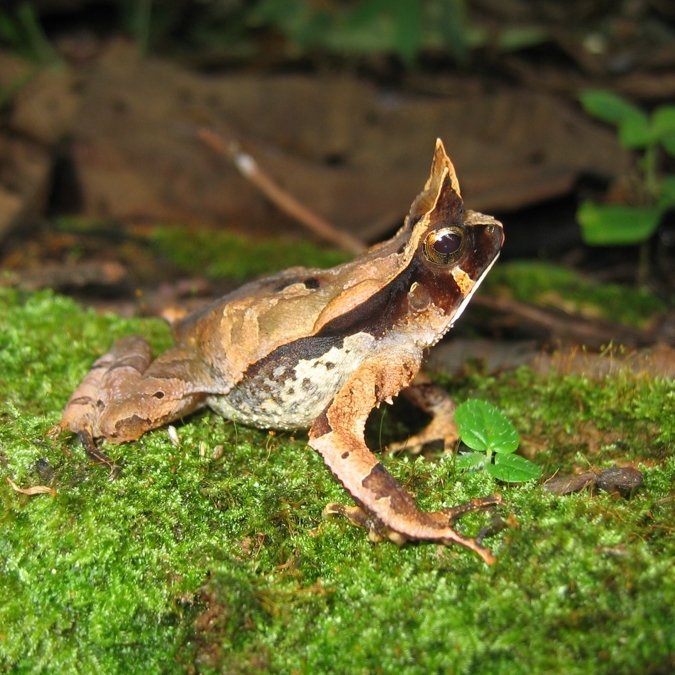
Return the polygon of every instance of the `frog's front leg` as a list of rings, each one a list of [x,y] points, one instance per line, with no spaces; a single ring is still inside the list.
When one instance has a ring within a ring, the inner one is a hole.
[[[382,362],[372,361],[361,367],[345,384],[322,415],[313,423],[309,436],[309,445],[321,454],[325,462],[365,513],[361,516],[346,509],[337,511],[351,516],[351,520],[367,527],[374,538],[384,534],[399,544],[406,540],[436,541],[444,544],[457,543],[477,553],[488,565],[495,561],[491,552],[476,541],[457,532],[452,526],[452,521],[464,513],[500,503],[499,495],[475,500],[468,505],[431,512],[421,511],[410,494],[391,476],[366,446],[364,439],[365,423],[372,408],[389,399],[410,381],[417,368],[416,363],[403,357],[397,364],[390,357]]]
[[[445,451],[451,452],[459,439],[457,426],[454,420],[454,413],[456,406],[449,394],[441,387],[433,383],[426,373],[420,372],[415,376],[413,382],[400,393],[419,409],[431,416],[431,421],[418,433],[413,435],[401,442],[393,443],[388,446],[389,451],[394,453],[406,450],[413,454],[418,454],[426,444],[442,440]]]
[[[51,430],[50,435],[54,436],[67,429],[78,435],[87,453],[95,459],[116,469],[104,454],[96,447],[95,438],[103,438],[112,443],[120,443],[137,439],[145,432],[188,414],[203,404],[205,394],[195,392],[191,379],[191,367],[197,368],[190,356],[175,346],[151,363],[150,348],[146,340],[138,335],[119,339],[107,353],[97,360],[67,403],[59,423]]]

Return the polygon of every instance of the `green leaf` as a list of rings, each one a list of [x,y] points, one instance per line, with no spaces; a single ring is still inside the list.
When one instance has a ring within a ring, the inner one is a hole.
[[[528,26],[505,26],[500,32],[497,38],[497,45],[500,51],[505,51],[507,52],[516,51],[541,44],[550,40],[550,31],[544,27],[536,25]]]
[[[670,155],[675,156],[675,135],[661,138],[661,143],[666,150]]]
[[[601,120],[618,126],[633,118],[643,117],[647,121],[646,115],[641,109],[631,104],[615,94],[605,90],[589,90],[582,91],[579,97],[582,105],[587,112]]]
[[[662,179],[659,188],[659,196],[658,203],[660,208],[665,210],[671,208],[675,205],[675,175],[668,175]]]
[[[630,116],[621,122],[619,128],[619,140],[622,146],[629,148],[639,148],[648,146],[654,144],[657,140],[657,136],[650,124],[646,115],[640,112],[640,115]]]
[[[469,57],[467,29],[464,14],[464,8],[460,0],[444,0],[440,5],[440,24],[439,29],[446,46],[458,63],[463,64],[467,63]]]
[[[538,466],[526,459],[518,455],[508,454],[495,455],[495,463],[486,465],[486,470],[496,479],[506,482],[523,482],[539,478],[541,472]]]
[[[659,139],[667,137],[675,136],[675,106],[671,105],[665,105],[657,108],[652,115],[652,121],[651,125],[654,132]]]
[[[411,66],[416,56],[421,44],[423,36],[423,25],[422,4],[417,0],[390,0],[389,6],[393,14],[395,26],[395,42],[397,52],[406,66]]]
[[[474,450],[504,453],[512,453],[517,449],[519,442],[518,433],[511,423],[501,410],[481,400],[469,399],[456,408],[455,419],[463,442]]]
[[[635,207],[619,205],[599,205],[589,201],[584,201],[577,212],[577,218],[582,228],[582,233],[585,243],[592,246],[617,245],[629,245],[643,242],[653,234],[657,227],[663,210],[655,207]]]
[[[471,452],[457,455],[455,462],[456,469],[468,469],[475,468],[486,461],[486,454],[482,452]]]
[[[585,90],[580,95],[580,100],[585,110],[599,119],[619,127],[619,141],[624,147],[631,148],[644,147],[654,143],[656,138],[647,116],[642,110],[609,91],[601,90]]]
[[[355,30],[361,26],[370,24],[378,20],[381,15],[387,11],[388,4],[388,0],[365,0],[357,5],[349,12],[348,27]]]

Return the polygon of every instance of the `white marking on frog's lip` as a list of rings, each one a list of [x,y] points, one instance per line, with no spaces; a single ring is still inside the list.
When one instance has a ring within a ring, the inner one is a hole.
[[[468,305],[473,295],[493,266],[499,257],[499,252],[476,281],[454,314],[452,321],[448,327],[448,329],[452,328],[457,320],[461,315]],[[453,278],[454,276],[454,270],[453,271]]]
[[[470,295],[476,285],[476,281],[475,283],[466,272],[459,267],[456,267],[451,270],[451,273],[460,290],[463,295]]]

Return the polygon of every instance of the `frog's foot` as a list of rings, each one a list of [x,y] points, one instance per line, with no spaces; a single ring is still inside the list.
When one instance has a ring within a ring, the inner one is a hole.
[[[386,539],[388,539],[399,545],[403,545],[406,541],[405,537],[389,529],[378,519],[359,506],[347,506],[342,504],[331,502],[326,505],[322,513],[322,517],[326,518],[337,515],[347,518],[352,525],[365,529],[368,533],[369,539],[376,544]]]
[[[411,403],[433,417],[428,425],[418,433],[409,437],[405,441],[389,444],[388,449],[389,453],[395,453],[405,450],[413,454],[419,454],[426,444],[442,441],[446,451],[451,451],[456,445],[459,438],[457,427],[453,419],[456,406],[447,392],[439,386],[431,382],[426,374],[418,373],[412,384],[401,392]]]
[[[114,481],[118,476],[120,471],[120,467],[104,453],[98,448],[91,434],[86,431],[81,431],[77,434],[86,453],[92,460],[109,468],[110,469],[109,480]]]
[[[331,502],[326,505],[321,516],[325,518],[336,515],[347,518],[352,525],[366,529],[370,540],[377,543],[387,539],[399,545],[403,545],[407,540],[405,536],[385,526],[382,521],[368,513],[368,511],[358,506],[349,506]],[[453,525],[455,521],[465,514],[493,507],[502,504],[502,497],[497,494],[486,497],[474,499],[464,504],[445,509],[441,512],[447,516],[449,525]],[[483,532],[488,533],[488,528],[484,528],[479,536],[471,540],[475,545],[471,550],[476,550],[488,564],[494,563],[494,558],[490,552],[482,547],[481,542],[484,537]],[[452,541],[445,541],[441,542],[449,545]]]
[[[97,446],[90,428],[82,428],[76,431],[78,437],[87,456],[94,461],[109,468],[110,470],[109,480],[115,480],[118,476],[121,468],[103,452]],[[59,434],[68,429],[68,427],[59,422],[51,428],[47,434],[49,438],[55,439]]]
[[[386,363],[374,362],[362,366],[345,384],[322,415],[312,425],[309,436],[310,446],[321,454],[325,462],[365,513],[361,514],[353,510],[333,507],[331,511],[342,513],[353,521],[366,527],[373,537],[384,536],[399,542],[408,540],[431,541],[446,544],[457,543],[476,553],[488,564],[492,564],[495,559],[491,552],[477,541],[458,532],[453,527],[453,522],[463,514],[501,503],[500,495],[479,499],[458,507],[431,512],[421,511],[410,494],[391,476],[365,445],[363,434],[366,420],[371,409],[381,401],[386,400],[408,382],[414,367],[404,356],[397,365],[389,358]]]

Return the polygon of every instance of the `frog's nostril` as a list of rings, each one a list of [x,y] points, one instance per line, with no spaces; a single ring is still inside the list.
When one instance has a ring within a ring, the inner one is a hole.
[[[490,235],[496,237],[501,236],[501,241],[500,246],[504,244],[505,238],[503,227],[499,224],[488,225]]]

